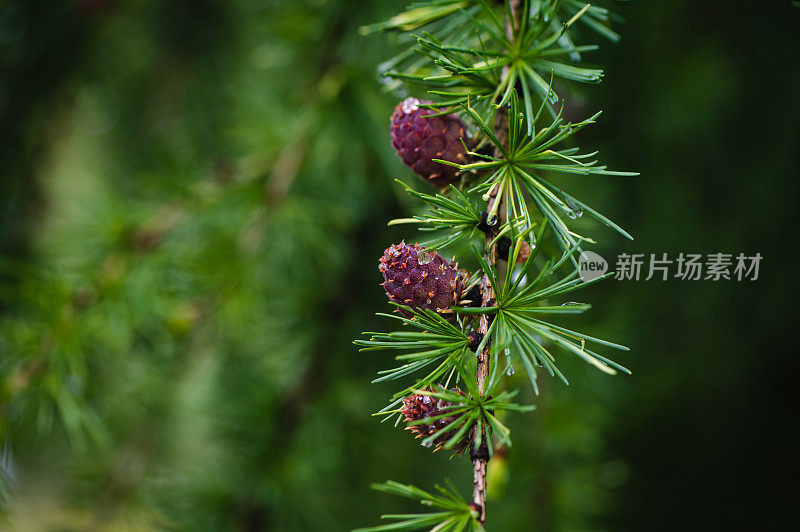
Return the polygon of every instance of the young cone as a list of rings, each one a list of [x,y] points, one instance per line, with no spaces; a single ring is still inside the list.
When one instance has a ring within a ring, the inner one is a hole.
[[[435,252],[426,252],[424,246],[402,242],[387,248],[379,261],[379,269],[384,277],[383,285],[389,298],[396,303],[416,309],[429,309],[438,311],[450,308],[459,298],[462,288],[462,277],[457,270],[455,262],[447,261]]]
[[[464,124],[456,115],[428,116],[436,112],[419,107],[430,102],[409,97],[398,104],[391,117],[391,128],[392,144],[405,164],[412,168],[417,174],[430,183],[439,186],[445,186],[457,180],[457,168],[432,161],[438,159],[463,164],[467,162],[467,155],[461,139],[469,143]]]
[[[447,412],[446,408],[453,405],[447,401],[432,397],[423,393],[409,395],[403,399],[403,408],[399,411],[404,415],[406,422],[414,422],[433,417],[442,416]],[[427,423],[423,423],[407,426],[406,429],[416,433],[418,438],[426,438],[435,434],[455,421],[458,415],[451,415],[432,420]],[[434,441],[437,450],[443,446],[461,427],[455,426],[440,434]],[[469,446],[469,432],[464,437],[454,445],[453,450],[460,454]],[[461,393],[458,389],[453,391]]]

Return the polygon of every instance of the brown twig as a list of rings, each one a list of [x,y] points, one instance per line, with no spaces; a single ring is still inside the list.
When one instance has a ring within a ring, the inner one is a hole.
[[[477,450],[470,453],[473,464],[473,499],[471,504],[472,508],[478,512],[478,519],[481,525],[485,525],[486,515],[486,499],[487,491],[486,476],[489,457],[485,434],[480,434],[482,442]],[[491,341],[487,340],[483,349],[477,354],[476,375],[478,392],[484,394],[488,373],[491,348]],[[491,190],[487,205],[487,213],[497,212],[496,227],[502,226],[506,218],[503,203],[504,195],[500,195],[499,205],[495,205],[498,201],[498,193],[501,183],[497,182]],[[506,143],[508,136],[508,114],[506,106],[497,111],[494,128],[495,135],[502,144]],[[484,273],[479,286],[482,300],[481,307],[493,306],[495,298],[488,275]],[[486,238],[486,249],[484,257],[495,269],[499,267],[497,246],[491,244],[494,237],[494,231],[487,231]],[[506,22],[506,32],[511,40],[513,29],[517,29],[517,15],[518,1],[513,0],[509,2],[511,17]],[[491,314],[481,314],[479,322],[478,331],[481,335],[487,335],[491,323]],[[507,68],[502,72],[504,77],[508,75]]]

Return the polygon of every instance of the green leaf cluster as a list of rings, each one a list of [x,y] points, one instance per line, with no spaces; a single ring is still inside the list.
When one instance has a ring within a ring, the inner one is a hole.
[[[446,532],[479,531],[483,528],[478,522],[476,511],[465,501],[451,481],[445,480],[445,487],[435,485],[436,493],[428,492],[411,485],[405,485],[392,481],[388,481],[382,484],[373,484],[372,488],[378,491],[417,501],[422,505],[437,510],[429,513],[397,514],[382,515],[382,519],[395,520],[395,523],[374,527],[358,529],[352,532],[375,532],[429,529]]]

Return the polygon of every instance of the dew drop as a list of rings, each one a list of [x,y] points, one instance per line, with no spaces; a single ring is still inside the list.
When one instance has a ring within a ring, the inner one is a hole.
[[[421,102],[416,98],[411,97],[407,98],[401,102],[402,108],[403,113],[408,114],[413,112],[418,109]]]
[[[578,205],[574,199],[566,195],[564,199],[566,205],[569,209],[567,212],[567,216],[572,219],[580,218],[583,214],[583,209]]]
[[[380,72],[386,72],[390,70],[393,66],[393,61],[389,60],[378,65],[377,70]]]
[[[493,226],[497,225],[498,221],[498,216],[495,214],[490,214],[487,218],[486,222],[488,226]]]

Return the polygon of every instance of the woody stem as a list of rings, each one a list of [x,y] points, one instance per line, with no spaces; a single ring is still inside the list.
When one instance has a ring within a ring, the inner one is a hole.
[[[477,449],[473,448],[471,455],[473,466],[473,499],[471,505],[478,513],[478,520],[483,527],[486,519],[486,497],[487,491],[486,476],[489,457],[488,445],[483,434],[473,436],[480,439],[481,443]],[[483,396],[488,376],[491,341],[487,340],[482,350],[477,354],[476,375],[478,392]],[[502,184],[498,182],[491,190],[486,213],[498,213],[495,227],[499,227],[505,222],[506,214],[504,206],[503,195],[500,191]],[[501,107],[497,113],[494,129],[495,136],[502,144],[506,143],[508,136],[508,113],[506,107]],[[479,286],[482,300],[481,307],[492,306],[495,298],[488,275],[484,273]],[[493,231],[487,231],[484,257],[496,272],[498,265],[498,253],[496,245],[492,245]],[[516,30],[518,1],[512,0],[509,2],[511,18],[506,21],[506,31],[512,40],[512,28]],[[483,336],[487,335],[492,319],[490,314],[480,314],[478,332]],[[508,74],[505,68],[503,74],[504,79]]]

